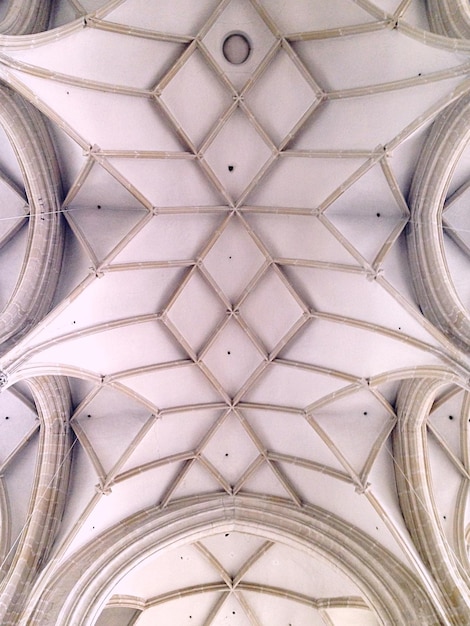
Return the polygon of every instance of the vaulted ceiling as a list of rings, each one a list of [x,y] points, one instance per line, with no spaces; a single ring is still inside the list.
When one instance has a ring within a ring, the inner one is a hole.
[[[470,222],[467,206],[470,189],[470,9],[460,0],[291,0],[64,0],[52,2],[7,2],[0,15],[0,241],[0,388],[0,612],[2,624],[130,626],[173,624],[180,626],[346,626],[467,624],[470,607],[468,540],[470,325]]]

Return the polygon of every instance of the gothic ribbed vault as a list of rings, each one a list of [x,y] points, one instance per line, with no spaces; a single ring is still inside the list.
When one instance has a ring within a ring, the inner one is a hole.
[[[470,621],[470,466],[469,443],[470,405],[470,215],[470,10],[463,0],[59,0],[11,0],[0,7],[0,622],[6,626],[148,626],[159,623],[180,626],[329,626],[468,625]]]

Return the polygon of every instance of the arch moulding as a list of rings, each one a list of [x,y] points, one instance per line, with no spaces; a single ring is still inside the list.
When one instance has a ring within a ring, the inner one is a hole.
[[[92,626],[117,582],[129,571],[147,557],[159,551],[196,541],[213,534],[229,530],[250,533],[324,557],[356,582],[384,626],[395,626],[399,624],[419,624],[425,626],[437,626],[442,623],[439,610],[432,604],[426,591],[412,573],[390,553],[362,532],[322,509],[311,507],[302,508],[249,496],[225,496],[215,495],[202,498],[190,498],[173,504],[163,510],[156,508],[140,512],[106,532],[72,556],[55,571],[46,571],[30,597],[28,604],[30,610],[19,619],[19,626],[54,626]]]

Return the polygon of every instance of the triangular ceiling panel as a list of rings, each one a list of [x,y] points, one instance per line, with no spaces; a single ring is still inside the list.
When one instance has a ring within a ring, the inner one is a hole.
[[[221,83],[214,72],[209,69],[200,52],[196,50],[183,65],[162,91],[161,98],[172,114],[181,125],[184,131],[195,144],[199,145],[209,132],[217,123],[224,112],[232,103],[230,92]],[[181,99],[182,92],[188,95]]]
[[[122,467],[120,472],[125,472],[134,468],[185,452],[189,455],[198,448],[203,439],[221,416],[221,409],[205,409],[203,410],[165,414],[158,417],[143,439]]]
[[[105,471],[109,471],[119,459],[150,416],[150,411],[125,395],[109,389],[104,388],[76,415],[74,419],[85,433],[94,451],[98,457]]]
[[[203,246],[217,229],[223,219],[219,213],[201,213],[196,215],[192,214],[158,214],[143,227],[114,259],[114,263],[151,262],[173,260],[191,260],[196,261]]]
[[[337,263],[358,266],[358,262],[322,222],[313,216],[297,215],[281,215],[274,212],[267,214],[263,214],[251,211],[244,214],[248,223],[261,238],[269,253],[275,258],[316,260],[325,263]]]
[[[351,0],[329,0],[327,6],[313,4],[308,0],[291,0],[288,5],[282,0],[262,0],[262,4],[270,14],[284,34],[297,32],[316,31],[373,22],[374,18],[367,12]]]
[[[217,534],[204,539],[200,543],[209,553],[214,556],[228,574],[234,579],[248,560],[255,556],[265,544],[264,539],[248,534],[228,531],[221,534]]]
[[[230,413],[203,449],[201,454],[216,468],[229,484],[235,485],[243,473],[258,456],[259,452],[249,435],[235,415]]]
[[[154,0],[150,6],[146,0],[128,0],[117,7],[100,13],[108,22],[115,22],[147,30],[163,33],[173,33],[181,35],[195,36],[218,4],[218,0],[199,0],[198,5],[198,11],[192,11],[192,0]]]
[[[275,164],[261,181],[258,186],[247,198],[247,203],[257,206],[265,206],[295,208],[317,208],[336,190],[344,185],[348,179],[359,169],[364,162],[357,158],[315,158],[296,156],[282,158]],[[309,145],[316,143],[309,140]]]

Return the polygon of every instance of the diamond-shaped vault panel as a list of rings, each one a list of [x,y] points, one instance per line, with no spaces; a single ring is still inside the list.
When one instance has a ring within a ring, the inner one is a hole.
[[[260,280],[254,289],[243,303],[240,310],[244,318],[261,339],[266,347],[271,350],[289,330],[302,314],[302,309],[287,287],[275,271],[270,269]]]
[[[237,218],[231,218],[220,236],[204,259],[204,265],[214,279],[231,302],[235,303],[256,273],[262,266],[265,258],[261,251],[248,232],[241,221]]]
[[[216,468],[229,484],[234,485],[243,473],[256,458],[259,454],[258,450],[237,417],[232,413],[230,413],[202,451],[203,456],[209,460],[212,465]]]
[[[223,318],[225,311],[223,304],[212,289],[198,272],[193,272],[188,281],[168,312],[168,317],[170,321],[182,335],[195,352],[199,351]]]
[[[196,144],[200,143],[225,110],[230,106],[231,102],[230,94],[222,85],[215,75],[208,67],[199,51],[195,51],[170,82],[163,91],[161,98],[178,121],[186,133]]]
[[[237,109],[224,125],[214,140],[205,151],[205,159],[234,201],[237,199],[254,178],[263,165],[271,157],[271,150],[255,129],[241,110]]]
[[[230,320],[217,337],[203,357],[203,362],[218,380],[229,396],[233,397],[243,384],[260,364],[263,360],[263,357],[245,332],[236,321]]]
[[[248,105],[269,135],[275,144],[279,144],[314,102],[316,98],[313,90],[293,61],[284,50],[280,50],[266,71],[256,83],[253,89],[248,93],[246,100]]]

